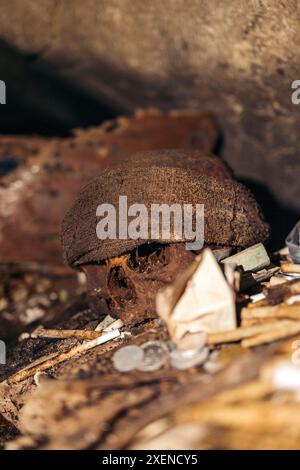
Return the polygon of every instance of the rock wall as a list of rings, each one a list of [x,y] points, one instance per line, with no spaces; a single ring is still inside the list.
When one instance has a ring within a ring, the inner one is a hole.
[[[34,58],[35,66],[42,67],[81,90],[97,102],[106,103],[128,112],[140,106],[158,106],[164,109],[187,106],[215,111],[224,131],[223,154],[238,176],[264,183],[281,203],[300,211],[300,154],[300,107],[291,103],[291,82],[300,78],[299,62],[300,56],[300,6],[297,0],[166,0],[41,0],[34,2],[27,0],[11,0],[0,4],[0,30],[2,39]]]

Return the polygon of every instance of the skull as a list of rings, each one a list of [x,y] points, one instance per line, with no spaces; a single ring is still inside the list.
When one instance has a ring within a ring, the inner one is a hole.
[[[204,205],[204,233],[205,243],[211,247],[223,247],[242,248],[266,240],[268,233],[268,227],[261,215],[259,207],[253,197],[245,187],[233,180],[231,175],[224,163],[216,157],[204,155],[194,151],[169,150],[138,154],[117,167],[104,172],[88,184],[81,192],[77,200],[64,219],[62,231],[62,239],[65,259],[73,267],[83,269],[87,276],[89,301],[92,308],[121,318],[126,323],[139,322],[155,316],[155,296],[159,288],[174,280],[177,273],[187,267],[193,260],[196,253],[185,248],[185,239],[178,241],[171,230],[172,235],[168,238],[151,239],[151,237],[100,239],[96,239],[97,211],[99,204],[107,203],[117,209],[116,213],[120,214],[119,195],[127,195],[128,207],[132,204],[142,204],[149,210],[153,204],[179,205],[200,203]]]
[[[156,316],[155,311],[155,294],[160,288],[173,281],[177,273],[189,265],[195,257],[196,253],[185,249],[184,243],[161,245],[154,243],[147,245],[142,245],[131,251],[119,257],[115,257],[104,261],[99,264],[88,264],[82,267],[87,277],[88,300],[92,309],[105,312],[113,317],[121,318],[124,323],[132,323]]]

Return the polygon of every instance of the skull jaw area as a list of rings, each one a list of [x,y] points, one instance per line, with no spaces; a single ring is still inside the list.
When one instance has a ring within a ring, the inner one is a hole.
[[[143,245],[136,249],[119,257],[113,258],[97,263],[81,266],[87,277],[88,302],[91,309],[103,314],[109,314],[115,318],[120,318],[124,324],[138,323],[147,319],[156,318],[155,300],[158,290],[174,280],[177,274],[188,266],[196,258],[197,253],[187,250],[184,243],[166,245],[154,244]]]

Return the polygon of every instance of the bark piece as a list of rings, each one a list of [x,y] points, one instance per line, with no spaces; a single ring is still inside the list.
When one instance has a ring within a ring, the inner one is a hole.
[[[21,448],[24,442],[23,438],[29,436],[33,439],[31,447],[42,449],[83,449],[90,448],[113,449],[122,449],[128,446],[136,434],[148,424],[156,420],[167,416],[182,407],[207,399],[225,389],[244,382],[256,377],[265,358],[263,353],[257,354],[247,353],[209,381],[205,381],[205,377],[199,371],[193,374],[176,371],[174,383],[167,383],[170,379],[165,371],[152,379],[149,374],[143,375],[139,374],[140,379],[126,384],[128,377],[118,377],[106,383],[103,377],[90,380],[48,381],[42,383],[23,408],[21,412],[20,427],[23,439],[14,441],[8,448]],[[177,381],[180,376],[182,381]]]
[[[283,319],[300,320],[300,305],[288,305],[282,302],[282,304],[259,307],[243,308],[241,314],[242,321],[247,320],[257,320],[262,319],[260,320],[269,319]]]
[[[300,264],[295,264],[286,262],[282,262],[281,265],[281,272],[286,273],[293,273],[300,274]]]
[[[245,339],[241,343],[243,347],[247,348],[277,341],[277,340],[290,337],[290,336],[294,336],[300,333],[300,322],[292,321],[284,320],[286,321],[281,321],[274,324],[272,328],[268,331],[257,335],[251,338]],[[266,326],[269,327],[268,323]]]
[[[213,345],[233,342],[243,340],[247,338],[253,339],[253,343],[255,343],[255,338],[263,336],[266,332],[266,338],[270,339],[264,342],[272,342],[273,334],[275,337],[278,331],[279,336],[282,337],[289,336],[285,331],[293,331],[299,329],[300,322],[287,321],[283,321],[279,322],[274,321],[269,323],[259,325],[249,326],[245,326],[241,327],[231,330],[217,333],[213,333],[209,334],[207,340],[208,344]]]

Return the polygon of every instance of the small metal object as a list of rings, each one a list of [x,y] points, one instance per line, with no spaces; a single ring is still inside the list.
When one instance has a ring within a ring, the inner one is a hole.
[[[115,369],[121,372],[125,372],[130,371],[136,369],[140,365],[142,361],[144,356],[144,352],[142,348],[138,346],[132,345],[128,345],[130,346],[125,346],[117,350],[114,354],[112,359]]]
[[[171,364],[174,368],[183,370],[191,367],[198,366],[202,364],[206,361],[209,352],[207,347],[202,347],[204,348],[199,348],[188,350],[183,351],[176,349],[171,350],[170,354]]]
[[[145,343],[141,346],[144,353],[143,359],[137,369],[141,371],[154,371],[160,369],[164,364],[167,358],[168,352],[167,347],[164,342],[160,341],[149,341]]]

